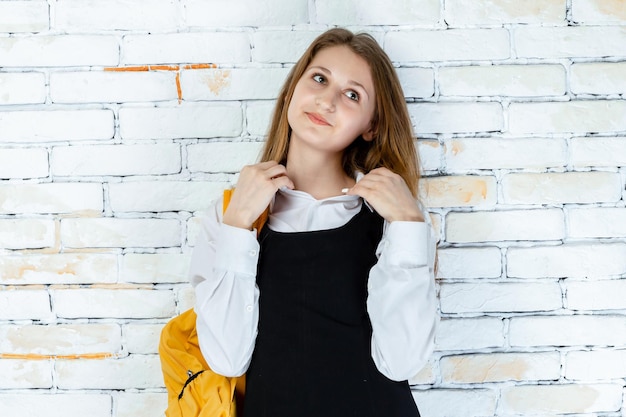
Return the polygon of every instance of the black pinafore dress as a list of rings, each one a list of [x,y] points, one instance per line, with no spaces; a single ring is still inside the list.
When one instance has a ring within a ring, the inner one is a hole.
[[[388,379],[378,371],[371,357],[371,324],[366,310],[367,282],[370,268],[377,262],[375,251],[382,235],[383,219],[363,204],[359,213],[343,226],[328,230],[293,233],[274,232],[265,226],[259,237],[261,249],[258,266],[257,283],[260,289],[258,334],[247,378],[243,417],[420,417],[407,382],[396,382]]]

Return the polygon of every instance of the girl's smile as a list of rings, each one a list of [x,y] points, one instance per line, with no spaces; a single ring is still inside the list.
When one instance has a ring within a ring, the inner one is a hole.
[[[305,113],[313,123],[321,125],[325,125],[330,126],[330,124],[325,118],[320,115],[316,113]]]

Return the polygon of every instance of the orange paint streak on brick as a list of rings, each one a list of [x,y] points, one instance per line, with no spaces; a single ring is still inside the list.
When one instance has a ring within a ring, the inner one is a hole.
[[[160,65],[156,65],[154,66],[149,66],[150,71],[151,70],[160,71],[177,71],[181,68],[178,66]]]
[[[182,68],[185,69],[212,69],[217,68],[217,65],[215,64],[189,64],[191,65],[186,65]]]
[[[114,72],[137,72],[160,71],[177,71],[175,80],[176,84],[177,94],[179,105],[182,101],[182,89],[180,79],[180,74],[182,70],[210,69],[217,68],[217,64],[207,63],[201,64],[190,64],[182,66],[178,65],[146,65],[140,66],[118,67],[105,67],[103,71]]]
[[[10,359],[33,360],[49,360],[53,359],[68,360],[74,360],[83,359],[98,360],[110,358],[117,358],[121,357],[120,355],[111,353],[98,353],[84,354],[62,355],[55,355],[33,354],[16,354],[4,353],[0,355],[0,359]]]
[[[178,99],[179,105],[182,101],[182,89],[180,81],[180,72],[177,72],[176,77],[176,84]]]
[[[136,67],[106,67],[105,66],[104,71],[115,72],[140,72],[149,71],[150,67],[148,66],[138,66]]]

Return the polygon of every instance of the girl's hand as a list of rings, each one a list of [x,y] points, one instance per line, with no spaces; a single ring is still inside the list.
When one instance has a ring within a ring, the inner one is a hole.
[[[416,201],[403,178],[386,168],[378,168],[371,171],[367,174],[354,186],[348,190],[347,194],[352,195],[358,195],[366,200],[383,218],[389,222],[398,221],[424,221],[424,217]]]
[[[253,165],[245,166],[241,171],[236,187],[226,211],[223,216],[223,223],[232,226],[247,229],[251,229],[253,223],[267,208],[278,189],[285,186],[293,190],[294,184],[286,175],[286,167],[274,161],[268,161]]]

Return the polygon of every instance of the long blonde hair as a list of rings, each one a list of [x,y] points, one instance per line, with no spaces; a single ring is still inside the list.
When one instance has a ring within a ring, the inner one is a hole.
[[[343,152],[343,168],[346,174],[353,177],[358,170],[365,173],[379,167],[386,167],[403,178],[412,192],[416,197],[419,178],[419,163],[414,145],[411,123],[402,89],[395,70],[389,58],[371,35],[364,33],[354,34],[346,29],[335,28],[327,31],[316,38],[291,70],[278,96],[265,146],[261,154],[261,161],[273,160],[282,163],[286,163],[291,130],[287,118],[287,110],[291,101],[296,85],[311,62],[320,50],[334,46],[347,46],[356,54],[364,59],[369,65],[374,86],[376,101],[372,123],[375,138],[371,141],[366,141],[360,136]]]

